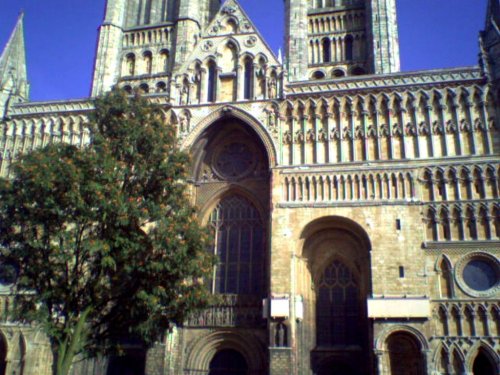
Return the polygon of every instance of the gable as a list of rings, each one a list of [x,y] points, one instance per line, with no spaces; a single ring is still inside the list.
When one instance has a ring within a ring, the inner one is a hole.
[[[189,74],[195,70],[196,64],[206,65],[210,61],[214,61],[222,75],[236,74],[239,66],[243,66],[248,58],[254,64],[278,67],[282,66],[272,51],[236,0],[227,0],[202,34],[197,44],[185,63],[175,72],[177,76]]]

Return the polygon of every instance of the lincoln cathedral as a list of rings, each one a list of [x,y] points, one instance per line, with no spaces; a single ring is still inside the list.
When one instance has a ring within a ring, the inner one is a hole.
[[[0,175],[9,176],[11,163],[20,154],[55,141],[83,145],[90,140],[84,125],[92,107],[92,99],[116,87],[141,94],[161,109],[165,123],[177,127],[179,144],[192,155],[190,190],[201,220],[215,232],[213,252],[219,257],[210,289],[221,296],[217,303],[170,328],[152,348],[132,340],[123,342],[125,355],[73,364],[73,375],[436,375],[441,374],[493,375],[500,374],[500,6],[498,0],[488,0],[484,28],[479,33],[477,66],[412,72],[400,72],[396,0],[285,0],[285,49],[282,57],[274,54],[237,0],[107,0],[105,16],[99,31],[91,95],[89,99],[31,103],[26,68],[22,15],[0,57]],[[11,321],[6,313],[12,300],[8,279],[0,283],[0,375],[50,375],[52,354],[48,342],[39,328]]]

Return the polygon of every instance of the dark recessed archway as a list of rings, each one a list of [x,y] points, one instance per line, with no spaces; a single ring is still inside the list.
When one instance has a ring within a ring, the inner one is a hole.
[[[322,365],[319,369],[314,375],[357,375],[360,373],[354,370],[348,365],[340,361],[332,360]]]
[[[225,349],[216,353],[210,363],[210,370],[209,375],[248,375],[248,365],[245,359],[242,354],[235,350],[231,349]]]
[[[389,355],[390,371],[390,375],[424,375],[424,360],[422,354],[422,349],[420,343],[414,336],[406,332],[395,332],[388,337],[387,342],[387,350]]]
[[[145,375],[146,351],[141,348],[132,348],[130,349],[126,349],[124,355],[117,356],[111,356],[109,359],[106,375]]]
[[[476,375],[496,375],[497,373],[494,365],[490,359],[488,355],[481,350],[476,357],[473,364],[473,374]]]

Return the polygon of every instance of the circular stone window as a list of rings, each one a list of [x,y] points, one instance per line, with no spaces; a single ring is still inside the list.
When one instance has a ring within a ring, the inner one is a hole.
[[[255,153],[251,147],[245,143],[234,141],[223,145],[215,154],[214,157],[213,164],[215,172],[221,177],[225,179],[236,179],[244,177],[251,173],[255,169],[256,163]]]
[[[475,252],[464,257],[458,262],[455,271],[455,276],[458,284],[463,291],[471,296],[480,297],[486,297],[496,295],[500,289],[500,263],[496,257],[486,253]]]

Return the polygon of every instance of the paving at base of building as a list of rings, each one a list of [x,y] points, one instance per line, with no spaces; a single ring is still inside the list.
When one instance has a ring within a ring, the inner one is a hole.
[[[91,97],[103,94],[116,86],[131,92],[137,90],[163,110],[165,124],[177,126],[180,145],[193,155],[191,194],[204,223],[215,228],[215,250],[219,257],[212,289],[223,296],[220,303],[191,317],[184,325],[170,329],[154,347],[146,349],[133,342],[124,342],[127,356],[74,364],[73,374],[194,375],[208,374],[291,375],[360,374],[456,374],[495,375],[500,373],[500,270],[499,137],[500,117],[500,12],[498,0],[488,1],[486,23],[480,35],[479,66],[414,72],[400,72],[395,0],[286,0],[286,63],[270,49],[237,1],[203,0],[108,0],[105,18],[100,28]],[[82,145],[90,140],[83,125],[92,109],[92,99],[30,103],[25,61],[23,23],[21,16],[0,60],[0,173],[8,177],[10,164],[19,154],[55,141]],[[51,353],[46,337],[37,326],[25,326],[4,318],[0,324],[0,375],[50,375]],[[7,310],[12,297],[6,284],[0,290],[2,309]]]

